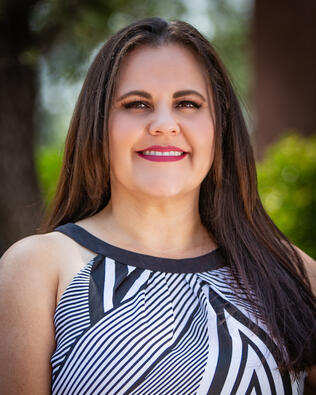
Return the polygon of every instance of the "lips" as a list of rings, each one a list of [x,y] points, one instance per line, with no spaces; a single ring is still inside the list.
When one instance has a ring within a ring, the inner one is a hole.
[[[145,151],[151,151],[166,152],[171,151],[182,152],[186,153],[186,151],[178,147],[174,146],[164,146],[152,145],[154,146],[150,146],[141,150],[140,150],[136,152],[141,153]]]
[[[138,156],[144,159],[155,162],[172,162],[181,160],[186,157],[188,153],[178,147],[172,146],[151,146],[141,151],[137,151]]]
[[[154,162],[173,162],[178,161],[186,157],[189,153],[182,149],[173,145],[161,146],[163,145],[152,145],[140,151],[136,151],[139,156],[144,159]],[[160,155],[156,154],[161,151]],[[170,153],[171,154],[167,154],[167,152]]]

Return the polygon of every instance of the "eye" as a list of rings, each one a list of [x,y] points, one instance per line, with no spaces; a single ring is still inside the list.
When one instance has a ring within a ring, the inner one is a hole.
[[[150,106],[146,103],[142,101],[131,101],[133,102],[128,102],[122,103],[122,104],[125,109],[145,109],[149,107]]]
[[[194,108],[199,109],[201,106],[202,105],[193,101],[185,100],[177,103],[177,107],[184,108]]]

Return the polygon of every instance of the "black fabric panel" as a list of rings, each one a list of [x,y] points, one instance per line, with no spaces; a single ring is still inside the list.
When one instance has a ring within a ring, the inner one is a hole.
[[[255,390],[256,395],[262,395],[262,393],[259,382],[256,372],[253,372],[253,374],[248,388],[245,395],[251,395],[251,394],[254,388]]]
[[[212,300],[212,305],[217,315],[217,324],[219,355],[213,379],[210,387],[208,391],[208,395],[216,394],[220,394],[225,383],[227,376],[228,371],[231,363],[232,355],[232,340],[228,330],[225,318],[224,310],[223,305],[223,301],[218,298],[210,297]],[[209,293],[212,293],[211,289]]]
[[[91,326],[92,326],[97,322],[104,316],[103,299],[105,271],[105,267],[104,262],[105,258],[101,254],[96,258],[91,271],[89,286],[89,310],[90,314]]]

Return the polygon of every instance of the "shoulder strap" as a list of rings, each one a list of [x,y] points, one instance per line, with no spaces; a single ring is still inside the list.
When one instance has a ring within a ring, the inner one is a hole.
[[[92,251],[96,252],[96,253],[104,255],[107,243],[93,235],[79,225],[72,223],[68,223],[58,226],[54,230],[62,233],[69,237],[81,245]]]

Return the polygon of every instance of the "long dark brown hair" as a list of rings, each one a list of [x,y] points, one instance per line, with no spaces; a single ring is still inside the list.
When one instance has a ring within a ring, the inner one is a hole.
[[[202,223],[221,248],[226,262],[237,282],[236,292],[247,297],[258,312],[257,318],[263,319],[274,341],[278,346],[276,360],[281,371],[289,370],[295,373],[312,366],[315,360],[316,327],[315,301],[301,258],[285,236],[278,230],[265,211],[258,195],[255,162],[247,130],[240,106],[225,69],[211,44],[193,26],[181,21],[167,22],[159,18],[148,18],[132,24],[121,30],[107,41],[96,56],[88,72],[76,105],[67,136],[61,174],[53,203],[47,212],[39,233],[49,232],[59,225],[94,215],[106,206],[111,196],[109,173],[108,117],[112,102],[121,61],[134,48],[146,45],[155,47],[174,42],[191,50],[207,71],[214,104],[215,120],[215,155],[212,167],[200,186],[199,209]]]

